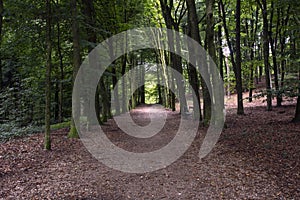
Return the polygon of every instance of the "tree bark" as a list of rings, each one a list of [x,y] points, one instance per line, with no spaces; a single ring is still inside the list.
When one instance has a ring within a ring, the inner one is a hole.
[[[187,0],[188,16],[188,21],[189,33],[188,35],[193,39],[200,44],[201,44],[200,33],[198,25],[198,18],[196,10],[195,1],[193,0]],[[192,86],[195,92],[195,95],[197,99],[193,98],[194,112],[195,118],[199,118],[202,122],[201,106],[200,101],[199,89],[198,80],[197,70],[194,68],[198,66],[189,67],[190,74],[191,76],[190,78]],[[189,53],[190,58],[195,59],[196,59],[196,53],[193,48],[189,48]],[[205,95],[204,102],[207,98]],[[198,107],[194,106],[198,104]]]
[[[206,40],[205,45],[206,43],[208,53],[215,62],[216,60],[216,54],[214,42],[214,27],[215,25],[213,13],[214,9],[214,0],[206,0],[206,25],[207,23],[206,30]],[[204,112],[203,110],[204,116],[204,122],[205,124],[209,124],[211,117],[211,97],[208,90],[207,83],[202,79],[201,83],[202,83],[203,92],[204,108]]]
[[[259,0],[258,1],[258,2],[262,10],[263,18],[263,51],[264,59],[265,77],[266,82],[267,98],[267,110],[270,111],[272,110],[272,101],[271,82],[270,76],[269,61],[269,45],[268,28],[269,30],[268,21],[268,17],[267,4],[266,0],[261,0],[262,2],[261,4]]]
[[[224,71],[223,67],[224,59],[223,49],[222,36],[222,28],[221,21],[222,23],[221,7],[220,3],[218,3],[218,15],[219,21],[218,30],[218,34],[219,50],[219,68],[221,77],[224,82]]]
[[[169,32],[168,35],[169,46],[170,50],[171,64],[172,68],[176,70],[181,74],[182,74],[182,62],[180,56],[179,56],[181,51],[180,46],[180,40],[178,32],[179,32],[179,27],[181,16],[179,17],[180,19],[176,22],[173,18],[171,13],[173,8],[173,0],[170,0],[169,5],[166,0],[160,0],[161,7],[166,24],[167,28],[171,30],[174,28],[175,32]],[[187,110],[187,104],[185,96],[185,91],[182,77],[176,77],[176,83],[179,94],[180,104],[180,112],[186,112]],[[175,94],[171,92],[171,99],[172,101],[171,106],[173,111],[175,111]],[[171,83],[171,84],[175,86],[175,84]],[[176,54],[174,53],[172,52],[176,52]]]
[[[0,0],[0,45],[1,47],[2,38],[3,34],[2,36],[3,20],[3,16],[2,14],[4,10],[3,1],[4,0]],[[2,66],[2,59],[0,55],[0,92],[3,87]]]
[[[61,40],[60,36],[61,32],[60,29],[60,25],[58,21],[57,24],[57,45],[59,60],[60,78],[58,89],[59,90],[58,99],[58,122],[60,122],[60,124],[63,120],[63,89],[64,73],[63,58],[61,46]]]
[[[72,23],[72,27],[73,47],[73,84],[74,86],[74,82],[81,64],[80,44],[79,27],[78,21],[77,18],[78,13],[76,0],[71,0]],[[78,133],[76,129],[74,120],[78,120],[76,119],[79,118],[80,112],[80,103],[78,97],[77,99],[77,94],[72,94],[76,97],[71,100],[73,100],[72,107],[72,116],[70,131],[68,135],[69,138],[79,138]]]
[[[276,35],[274,39],[273,37],[273,33],[272,29],[273,25],[274,5],[274,2],[272,1],[271,9],[270,26],[269,34],[271,51],[272,53],[273,64],[274,76],[274,80],[276,93],[277,105],[278,107],[281,106],[282,100],[282,98],[279,86],[278,70],[276,53],[277,45],[277,40],[279,21],[279,17],[281,16],[276,16],[278,17],[277,22],[278,20],[276,27]]]
[[[52,52],[51,33],[51,1],[47,0],[46,3],[47,16],[46,17],[46,33],[47,51],[46,70],[46,91],[45,98],[46,96],[45,103],[45,129],[44,148],[47,150],[51,150],[51,139],[50,134],[51,106],[51,71],[52,65],[51,60]]]
[[[239,0],[237,0],[236,11],[236,66],[234,72],[235,70],[236,82],[236,86],[238,98],[238,108],[237,113],[238,115],[242,115],[244,114],[243,101],[243,96],[242,81],[241,62],[241,35],[240,30],[241,26],[240,25],[241,5],[241,1]]]
[[[229,32],[226,21],[226,16],[225,7],[222,0],[220,0],[220,4],[222,12],[223,18],[223,25],[228,46],[230,52],[230,56],[232,64],[236,79],[236,90],[238,95],[237,96],[237,101],[238,105],[237,114],[242,115],[244,114],[243,101],[242,87],[241,68],[241,62],[240,43],[240,0],[237,0],[236,13],[236,18],[237,16],[236,23],[236,44],[237,48],[236,57],[236,61],[234,57],[234,52],[230,38]]]

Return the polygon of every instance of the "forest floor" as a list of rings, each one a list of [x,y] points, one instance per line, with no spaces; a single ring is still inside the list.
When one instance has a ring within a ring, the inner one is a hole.
[[[294,115],[295,102],[285,102],[283,107],[273,109],[273,111],[267,112],[261,100],[256,100],[252,103],[245,102],[245,116],[236,116],[236,112],[234,100],[230,99],[226,102],[227,108],[226,125],[217,144],[209,155],[200,161],[198,157],[199,150],[205,130],[202,126],[199,130],[199,135],[185,154],[174,163],[163,169],[154,172],[142,174],[133,174],[120,172],[107,167],[92,156],[86,149],[79,139],[67,139],[68,129],[63,129],[52,132],[52,151],[43,151],[43,133],[16,139],[0,144],[0,199],[105,199],[110,200],[121,199],[300,199],[300,124],[289,123]],[[103,127],[109,139],[119,146],[125,149],[139,152],[150,151],[164,146],[173,138],[176,133],[181,115],[165,110],[161,110],[168,114],[167,123],[161,132],[147,141],[141,141],[125,135],[116,125],[112,119]],[[148,114],[143,110],[149,106],[144,106],[130,112],[137,123],[144,124],[149,123]]]

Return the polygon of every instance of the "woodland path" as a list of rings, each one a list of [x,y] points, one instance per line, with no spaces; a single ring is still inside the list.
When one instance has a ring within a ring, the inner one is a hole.
[[[0,145],[0,199],[121,199],[243,199],[300,199],[300,124],[289,123],[292,115],[293,117],[294,105],[288,104],[281,108],[275,108],[270,112],[266,112],[264,107],[256,107],[255,103],[246,103],[246,116],[237,116],[234,109],[227,109],[226,126],[217,144],[211,153],[204,160],[199,160],[198,155],[202,137],[198,136],[190,148],[181,158],[171,165],[163,169],[151,173],[141,174],[129,174],[110,169],[91,156],[79,139],[67,139],[68,129],[63,129],[52,132],[53,146],[52,151],[43,151],[43,134],[38,134],[23,138],[14,139]],[[137,152],[152,151],[165,145],[173,138],[176,132],[180,118],[179,114],[165,110],[168,116],[167,123],[162,132],[147,140],[141,139],[134,139],[121,132],[112,119],[103,126],[108,138],[121,148]],[[144,111],[147,106],[130,111],[133,118],[138,124],[145,125],[149,122],[148,114]],[[204,133],[206,128],[200,127],[199,132]]]

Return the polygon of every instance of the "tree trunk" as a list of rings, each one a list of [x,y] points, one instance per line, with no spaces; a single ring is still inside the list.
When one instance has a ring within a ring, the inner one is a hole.
[[[2,12],[3,14],[4,9],[3,4],[3,0],[0,0],[0,46],[1,48],[2,35],[3,19]],[[3,87],[2,67],[2,63],[1,56],[0,57],[0,92]]]
[[[109,96],[107,88],[105,86],[104,77],[102,77],[100,78],[99,87],[99,91],[101,98],[102,108],[101,112],[102,110],[102,123],[107,122],[107,121],[110,116],[110,109]]]
[[[188,18],[189,36],[200,44],[201,44],[200,33],[198,25],[198,18],[196,10],[195,1],[193,0],[187,0],[188,16]],[[199,118],[202,122],[202,116],[201,112],[200,99],[199,90],[198,79],[197,70],[194,68],[198,66],[193,66],[195,67],[189,67],[190,75],[191,84],[196,94],[197,99],[193,99],[194,110],[194,114],[196,118]],[[190,48],[189,50],[190,58],[191,56],[194,61],[196,58],[196,53],[193,48]],[[206,101],[208,97],[204,96],[204,101]],[[198,109],[196,106],[194,105],[198,105]]]
[[[51,60],[52,52],[51,33],[51,1],[47,0],[46,3],[47,16],[46,17],[46,33],[47,51],[46,70],[46,91],[45,98],[46,96],[45,103],[45,133],[44,148],[47,150],[51,150],[51,139],[50,134],[51,106],[51,69],[52,65]]]
[[[124,113],[128,111],[128,110],[127,103],[128,105],[126,94],[127,96],[127,81],[123,79],[125,79],[124,77],[122,80],[122,113]],[[126,71],[127,55],[128,54],[126,54],[122,56],[122,66],[121,73],[122,77],[125,75]],[[127,45],[125,45],[125,48],[127,48]],[[125,52],[125,49],[122,51]]]
[[[255,42],[257,39],[258,21],[259,8],[257,7],[255,14],[255,25],[254,24],[254,19],[252,20],[251,21],[251,31],[252,31],[249,38],[251,38],[251,43],[250,47],[251,49],[250,58],[251,62],[250,71],[251,69],[250,80],[249,97],[249,102],[252,102],[253,98],[253,90],[255,89],[254,80],[254,71],[255,69],[256,77],[256,82],[258,85],[258,79],[257,66],[254,70],[253,64],[254,66],[253,62],[255,58]]]
[[[140,92],[140,102],[141,104],[145,104],[145,68],[143,63],[141,63],[142,68],[141,66],[140,70],[141,68],[140,75],[141,85],[142,85],[140,89],[141,89]]]
[[[59,88],[58,100],[58,122],[60,122],[60,124],[63,120],[63,89],[64,73],[63,58],[61,46],[61,40],[60,36],[61,32],[60,29],[60,25],[58,21],[57,26],[57,44],[59,60],[60,74]]]
[[[243,92],[242,85],[241,58],[241,42],[240,23],[241,5],[241,1],[239,0],[237,0],[236,11],[236,67],[234,71],[235,71],[236,81],[236,86],[238,98],[238,108],[237,113],[238,115],[242,115],[244,114],[243,101]]]
[[[174,24],[174,28],[176,32],[175,32],[176,50],[175,60],[176,60],[174,68],[181,74],[183,74],[182,64],[182,60],[180,56],[181,54],[181,48],[179,30],[179,24]],[[188,112],[187,103],[185,96],[185,87],[183,83],[184,83],[183,76],[178,76],[180,77],[176,77],[176,79],[177,87],[179,92],[180,106],[180,112]]]
[[[268,21],[268,17],[267,4],[266,0],[262,0],[262,5],[260,2],[260,6],[262,10],[263,18],[263,49],[264,59],[265,77],[266,82],[267,98],[267,110],[270,111],[272,110],[272,101],[271,82],[270,76],[269,61],[269,45],[268,28],[269,30]]]
[[[207,22],[206,31],[206,44],[208,53],[215,62],[216,60],[216,55],[214,42],[214,26],[215,24],[213,14],[214,4],[215,0],[206,0],[206,24]],[[211,97],[208,90],[207,84],[211,84],[209,83],[205,83],[205,82],[202,77],[201,81],[203,90],[204,110],[204,122],[205,124],[209,124],[211,117]]]
[[[72,23],[72,27],[73,45],[73,86],[79,69],[81,64],[80,45],[79,27],[77,17],[78,13],[76,0],[71,0]],[[76,119],[79,118],[80,112],[80,105],[79,98],[77,98],[77,94],[72,94],[76,97],[71,100],[73,101],[72,106],[72,116],[70,131],[68,135],[69,138],[79,138],[78,133],[76,129],[74,120],[78,120]]]
[[[300,67],[298,66],[299,67],[298,78],[299,81],[298,86],[298,94],[296,107],[295,116],[293,120],[293,122],[300,122]]]
[[[181,51],[180,47],[179,28],[180,20],[176,22],[175,21],[172,16],[173,2],[173,0],[170,0],[170,1],[169,5],[166,0],[160,0],[161,7],[166,24],[167,28],[171,30],[173,29],[177,32],[169,32],[168,35],[169,47],[171,52],[170,54],[171,60],[171,64],[172,68],[176,70],[181,74],[182,74],[182,61],[179,55],[180,55]],[[175,77],[176,81],[177,88],[179,93],[180,105],[180,112],[186,112],[187,110],[187,104],[185,96],[185,90],[184,88],[182,76],[178,77]],[[171,92],[171,106],[173,111],[175,111],[175,94]],[[173,87],[174,88],[175,88],[175,84],[173,84],[173,78],[171,83]],[[176,54],[174,53],[172,52],[176,52]]]
[[[236,51],[237,49],[236,55],[236,59],[235,61],[233,48],[231,42],[228,27],[227,29],[226,16],[225,7],[222,0],[220,0],[220,2],[223,18],[223,25],[228,46],[230,52],[230,56],[232,64],[236,79],[237,102],[238,103],[237,114],[242,115],[244,114],[243,101],[242,87],[241,68],[241,62],[240,41],[240,0],[237,0],[236,13],[236,18],[237,16],[236,23]]]
[[[224,59],[223,49],[222,36],[222,28],[221,23],[222,23],[221,6],[219,2],[218,4],[218,15],[219,19],[218,24],[219,22],[218,29],[218,34],[219,50],[219,68],[221,77],[224,82],[224,71],[223,67]]]
[[[97,42],[97,35],[93,27],[95,27],[95,17],[96,19],[95,13],[94,4],[93,0],[82,0],[82,3],[84,7],[84,13],[88,26],[86,29],[87,36],[87,40],[90,44],[88,47],[88,51],[89,53],[93,50],[95,45]],[[88,88],[87,90],[88,96],[95,96],[95,105],[89,106],[90,109],[87,114],[88,114],[88,120],[89,124],[94,125],[98,124],[96,123],[101,123],[100,112],[99,87],[98,89],[97,87],[95,94],[91,95],[90,93],[90,89]],[[97,67],[95,65],[95,61],[93,57],[89,57],[89,63],[91,68]],[[97,119],[97,121],[92,121],[91,113],[94,112],[94,108],[96,113]],[[91,100],[87,99],[86,99],[88,106],[90,101]]]
[[[273,37],[273,33],[272,29],[273,25],[274,4],[274,2],[272,1],[270,23],[270,27],[269,34],[271,50],[272,54],[273,64],[275,88],[276,92],[277,106],[281,106],[282,100],[282,98],[281,93],[279,89],[279,85],[278,70],[276,53],[277,45],[277,41],[278,29],[279,23],[277,23],[276,28],[276,35],[274,39]],[[279,15],[277,21],[279,22]]]

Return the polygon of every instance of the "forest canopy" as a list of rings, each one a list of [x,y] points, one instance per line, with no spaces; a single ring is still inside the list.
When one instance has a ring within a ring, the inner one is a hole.
[[[283,102],[294,98],[298,99],[294,115],[290,118],[295,122],[300,122],[300,52],[300,20],[299,16],[300,2],[295,0],[251,0],[247,1],[217,0],[106,0],[99,1],[87,0],[48,0],[44,1],[12,0],[0,0],[0,128],[1,140],[5,140],[13,136],[46,130],[45,149],[51,149],[50,130],[58,126],[70,126],[69,137],[78,137],[72,118],[72,93],[73,83],[82,62],[95,47],[105,40],[121,32],[136,28],[148,27],[167,28],[187,35],[203,46],[216,64],[224,84],[226,96],[237,94],[237,114],[244,115],[243,102],[259,98],[265,99],[267,103],[266,110],[272,110],[272,106],[282,106]],[[95,107],[98,121],[101,125],[114,115],[118,115],[145,103],[152,104],[157,103],[175,111],[177,102],[181,102],[177,110],[187,113],[191,111],[205,124],[210,124],[212,100],[206,84],[199,73],[188,61],[173,53],[171,49],[182,50],[178,35],[176,33],[164,40],[173,41],[169,51],[163,51],[148,49],[128,53],[115,60],[107,69],[98,84],[95,96]],[[136,73],[131,85],[124,85],[114,94],[110,94],[120,78],[138,65],[145,65]],[[144,86],[137,88],[129,101],[122,101],[118,96],[125,95],[125,87],[131,87],[139,81],[143,82]],[[189,82],[197,97],[186,102],[185,97],[190,94],[189,88],[182,84],[183,81]],[[168,66],[184,75],[182,79],[175,79]],[[115,105],[112,111],[110,103],[111,95],[114,95]],[[178,94],[173,93],[168,87],[177,88]],[[156,83],[160,81],[165,81],[167,88]],[[158,63],[163,67],[158,67],[150,63]],[[199,107],[195,108],[196,102],[200,102]]]

